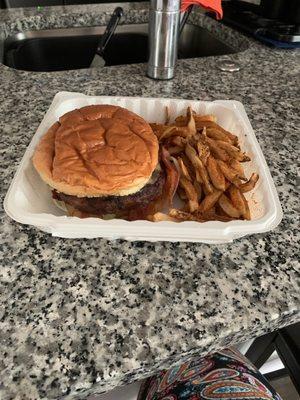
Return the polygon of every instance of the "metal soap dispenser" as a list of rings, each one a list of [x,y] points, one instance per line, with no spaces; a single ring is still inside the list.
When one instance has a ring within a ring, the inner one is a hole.
[[[149,25],[149,58],[147,71],[147,75],[151,78],[165,80],[173,78],[177,58],[180,18],[180,0],[150,0]]]

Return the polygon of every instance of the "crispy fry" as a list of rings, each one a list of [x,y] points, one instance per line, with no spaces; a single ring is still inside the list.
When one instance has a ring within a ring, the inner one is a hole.
[[[231,185],[228,190],[228,193],[231,201],[233,205],[240,213],[240,214],[244,216],[246,212],[245,202],[244,201],[244,197],[240,191],[235,185]]]
[[[192,181],[192,179],[189,173],[188,169],[184,163],[182,159],[182,158],[179,157],[177,160],[178,160],[178,164],[180,169],[181,175],[183,176],[190,181]]]
[[[241,150],[237,147],[225,141],[220,140],[216,139],[215,139],[218,146],[229,152],[235,153],[239,153],[240,151]]]
[[[242,152],[237,147],[230,144],[224,141],[218,140],[216,140],[217,145],[224,150],[229,154],[229,156],[238,161],[243,162],[249,161],[251,160],[249,156]]]
[[[173,126],[167,126],[160,135],[159,138],[160,142],[161,141],[177,134],[178,128],[177,128]]]
[[[232,144],[233,142],[227,135],[218,129],[212,127],[210,128],[206,128],[206,133],[209,138],[216,140],[221,140],[228,143],[228,144]]]
[[[235,146],[238,142],[238,137],[235,135],[226,130],[216,123],[214,122],[208,122],[210,123],[206,123],[207,130],[208,130],[212,131],[213,129],[222,133],[223,133],[222,137],[224,138],[227,137]],[[198,126],[197,124],[197,128],[198,130]],[[226,139],[225,141],[227,141]]]
[[[207,172],[205,167],[200,159],[197,155],[197,153],[195,149],[188,143],[187,143],[185,148],[185,152],[187,156],[190,160],[196,170],[196,178],[198,182],[203,182],[204,186],[205,186],[207,191],[211,193],[213,189],[209,181],[208,173]]]
[[[216,211],[213,206],[212,209],[211,209],[204,213],[197,211],[193,214],[200,218],[205,219],[208,221],[215,221],[228,222],[233,220],[235,218],[230,217],[227,215],[225,213],[220,215],[221,214],[216,213]]]
[[[194,116],[193,112],[190,106],[189,108],[188,106],[187,111],[187,127],[191,135],[195,135],[197,132]]]
[[[244,219],[249,220],[251,219],[251,215],[248,203],[244,195],[243,194],[242,192],[241,195],[244,203],[245,209],[245,210],[243,214]]]
[[[254,189],[255,186],[259,178],[259,175],[255,173],[253,173],[250,178],[246,183],[239,185],[239,188],[242,193],[248,192]]]
[[[205,214],[199,213],[197,210],[195,213],[191,213],[186,211],[175,209],[171,209],[169,213],[169,215],[173,218],[177,219],[177,220],[182,222],[185,221],[208,222],[207,221],[213,220],[213,214]]]
[[[222,191],[225,191],[225,178],[216,160],[211,156],[209,158],[208,156],[207,168],[211,181],[216,189],[218,189]]]
[[[149,125],[151,126],[152,130],[159,130],[165,125],[158,123],[150,122]]]
[[[228,216],[223,216],[217,215],[214,211],[206,213],[202,213],[198,211],[191,213],[190,212],[176,209],[171,209],[169,213],[170,217],[176,219],[178,222],[189,221],[204,222],[218,220],[218,221],[227,222],[232,220],[234,219]]]
[[[203,213],[211,209],[217,202],[222,194],[222,191],[218,190],[215,190],[215,191],[205,196],[205,197],[199,206],[198,210]]]
[[[175,209],[170,209],[169,214],[169,216],[178,220],[179,221],[196,221],[198,220],[197,217],[192,214],[181,210]]]
[[[204,138],[204,139],[208,146],[214,158],[221,160],[225,162],[228,162],[230,158],[227,152],[223,149],[218,146],[215,140],[213,140],[207,137]]]
[[[183,176],[181,176],[179,182],[179,184],[185,191],[188,199],[189,207],[190,212],[194,212],[198,207],[198,196],[196,191],[193,185],[188,179]]]
[[[182,137],[178,136],[177,136],[170,138],[170,143],[177,146],[182,147],[184,150],[184,148],[186,144],[186,139]]]
[[[176,118],[175,121],[175,125],[178,127],[185,127],[187,124],[187,117],[185,116],[180,116]]]
[[[198,202],[201,201],[202,195],[202,187],[200,183],[196,181],[195,180],[193,184],[196,191],[197,192]]]
[[[238,156],[241,158],[239,159],[238,160],[238,161],[243,162],[247,162],[251,161],[251,158],[245,153],[239,153],[242,155]]]
[[[207,161],[210,154],[210,152],[209,147],[199,140],[198,140],[196,145],[197,147],[198,152],[200,160],[202,161],[205,166],[207,165]]]
[[[187,142],[185,149],[185,153],[191,163],[195,169],[196,179],[198,182],[202,183],[202,181],[199,170],[199,160],[197,156],[197,154],[194,148],[188,143]]]
[[[158,212],[153,215],[149,216],[148,217],[149,220],[155,222],[166,221],[177,222],[179,221],[175,218],[172,218],[171,216],[164,213]]]
[[[180,127],[172,126],[168,126],[168,128],[163,132],[159,138],[159,141],[161,141],[174,136],[177,136],[185,138],[192,136],[190,130],[186,127]]]
[[[192,200],[188,200],[188,203],[189,211],[192,213],[197,210],[199,205],[197,201]]]
[[[188,157],[187,157],[185,153],[182,153],[180,156],[184,163],[188,171],[188,172],[192,179],[192,181],[194,181],[196,176],[195,170],[191,162]]]
[[[237,159],[237,156],[239,153],[243,154],[240,152],[240,149],[232,144],[226,141],[215,139],[217,145],[221,148],[228,152],[228,154],[232,156],[232,157]]]
[[[233,219],[235,218],[233,218],[228,216],[223,210],[217,202],[214,208],[215,208],[215,210],[216,214],[221,216],[222,217],[227,217]]]
[[[182,187],[178,187],[177,189],[177,193],[181,200],[183,201],[187,200],[187,196],[185,191]]]
[[[175,167],[174,163],[172,163],[170,155],[166,149],[162,146],[161,149],[161,153],[162,161],[165,167],[166,175],[166,181],[164,189],[165,195],[167,201],[169,206],[171,206],[173,201],[173,198],[176,192],[178,186],[179,180],[179,172],[177,168]]]
[[[156,213],[148,218],[154,221],[195,221],[199,222],[212,221],[219,221],[226,222],[236,219],[250,219],[251,215],[247,201],[243,193],[253,189],[258,179],[258,174],[252,174],[248,181],[241,163],[251,159],[240,149],[237,136],[218,125],[214,116],[210,115],[198,115],[189,106],[186,114],[176,118],[174,123],[170,123],[170,116],[168,108],[165,109],[166,115],[166,124],[151,124],[153,130],[159,140],[163,144],[161,153],[162,161],[166,168],[167,176],[167,182],[164,194],[164,198],[169,200],[170,207],[175,191],[183,202],[182,209],[171,209],[169,215],[162,213]],[[179,184],[176,190],[178,179]]]
[[[210,194],[210,193],[206,188],[204,185],[202,185],[203,189],[204,196],[206,196]]]
[[[214,214],[216,215],[212,216],[212,220],[215,220],[223,222],[229,222],[233,220],[235,220],[235,218],[225,215]]]
[[[181,153],[183,149],[181,147],[177,146],[171,146],[173,147],[168,147],[167,150],[168,150],[170,155],[175,155]]]
[[[239,210],[234,207],[232,203],[225,194],[222,194],[219,199],[218,202],[218,203],[225,213],[229,216],[235,218],[239,218],[242,214]]]
[[[236,185],[238,185],[240,181],[238,175],[238,173],[227,165],[226,163],[220,160],[217,160],[219,166],[226,179],[232,183]]]
[[[235,159],[231,159],[229,163],[229,166],[238,173],[239,180],[240,179],[246,181],[247,181],[247,177],[246,179],[244,172],[243,167],[240,163],[240,162]]]
[[[166,128],[166,126],[162,124],[152,123],[150,123],[150,125],[154,133],[157,137],[159,139],[163,132]]]
[[[206,122],[216,122],[216,117],[213,115],[204,115],[202,116],[197,114],[193,114],[197,126],[197,123]],[[185,116],[180,116],[176,118],[175,121],[176,126],[186,126],[188,121],[188,118]]]
[[[161,124],[157,124],[153,122],[149,124],[151,127],[154,133],[157,136],[158,140],[162,132],[162,126]]]

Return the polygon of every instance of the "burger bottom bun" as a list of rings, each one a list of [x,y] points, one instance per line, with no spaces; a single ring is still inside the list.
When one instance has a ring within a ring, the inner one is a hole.
[[[63,201],[55,199],[52,199],[55,205],[56,206],[60,209],[64,211],[68,216],[72,216],[80,218],[88,218],[90,217],[99,218],[99,215],[83,212],[66,203]],[[115,218],[115,214],[109,214],[102,216],[101,220],[102,219],[107,220]]]
[[[64,211],[67,215],[71,217],[86,218],[100,218],[104,220],[110,220],[116,218],[120,219],[117,215],[113,214],[108,214],[100,216],[95,214],[85,212],[78,210],[72,206],[62,201],[57,200],[53,199],[54,204],[59,208]],[[123,216],[124,219],[134,221],[132,220],[145,219],[149,219],[149,216],[152,215],[160,210],[163,202],[160,197],[156,202],[154,202],[145,209],[144,209],[139,212],[139,209],[135,210],[135,214],[130,217]]]

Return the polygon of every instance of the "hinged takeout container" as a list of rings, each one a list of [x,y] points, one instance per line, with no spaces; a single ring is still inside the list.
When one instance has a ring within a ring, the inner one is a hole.
[[[59,92],[55,97],[50,107],[26,151],[9,189],[4,202],[5,211],[9,216],[20,223],[32,225],[55,236],[67,238],[92,238],[101,237],[109,239],[145,240],[150,241],[174,241],[217,243],[225,243],[249,234],[265,232],[275,228],[280,222],[282,218],[282,212],[277,193],[266,162],[242,104],[236,101],[217,101],[211,102],[184,100],[179,99],[88,96],[79,93]],[[149,122],[165,122],[165,106],[169,107],[171,119],[185,112],[189,105],[199,114],[213,114],[217,116],[217,121],[220,125],[238,136],[242,150],[248,152],[252,161],[244,164],[246,176],[250,176],[251,172],[259,173],[260,178],[254,190],[246,194],[252,217],[252,221],[210,222],[201,223],[197,222],[158,222],[140,221],[130,222],[116,219],[107,221],[95,218],[80,219],[63,215],[63,211],[57,208],[52,201],[50,188],[42,181],[32,164],[31,159],[35,148],[40,139],[54,122],[62,115],[71,110],[88,105],[100,103],[118,105],[124,107],[138,114]]]

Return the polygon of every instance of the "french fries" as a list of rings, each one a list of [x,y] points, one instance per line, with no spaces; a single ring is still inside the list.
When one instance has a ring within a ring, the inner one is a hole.
[[[194,215],[188,212],[177,209],[170,209],[169,214],[169,216],[176,219],[180,221],[194,221],[196,220]]]
[[[183,154],[182,152],[180,156],[184,163],[188,171],[188,172],[192,179],[192,181],[196,181],[196,173],[194,168],[191,162],[184,152]]]
[[[202,141],[198,141],[196,144],[197,149],[200,160],[202,161],[204,165],[207,165],[207,161],[210,155],[209,147],[201,142]]]
[[[148,217],[150,221],[155,222],[165,221],[178,222],[178,219],[174,218],[167,214],[160,212],[158,212]]]
[[[187,112],[187,119],[188,117],[187,127],[192,136],[193,135],[197,134],[196,124],[195,121],[192,109],[190,108],[192,107],[188,107]]]
[[[240,185],[239,187],[242,193],[244,193],[253,190],[253,189],[259,178],[259,175],[255,173],[253,173],[250,178],[246,183]]]
[[[215,191],[205,196],[198,209],[200,212],[204,213],[212,208],[217,202],[222,194],[222,191],[218,190],[215,190]]]
[[[250,159],[246,154],[241,152],[238,148],[232,145],[227,142],[219,140],[217,140],[217,145],[222,149],[226,151],[231,158],[236,159],[236,160],[241,162],[250,161]]]
[[[239,184],[239,178],[238,173],[234,170],[227,164],[224,162],[220,160],[218,160],[218,164],[222,172],[227,180],[235,184]]]
[[[208,173],[210,177],[212,183],[216,189],[223,191],[225,191],[225,177],[220,168],[216,160],[211,156],[208,157],[207,167]]]
[[[224,129],[219,125],[215,122],[210,122],[207,126],[209,130],[215,129],[216,130],[223,133],[225,138],[225,135],[234,145],[238,144],[238,140],[237,136],[231,133]]]
[[[219,205],[226,214],[231,217],[238,219],[241,215],[242,214],[241,211],[236,208],[228,198],[225,194],[222,194],[219,199],[218,202]]]
[[[216,117],[213,115],[207,115],[201,116],[194,113],[193,112],[194,119],[196,123],[207,122],[216,122]],[[175,121],[176,126],[186,126],[188,121],[188,120],[187,116],[180,116],[176,118]]]
[[[181,153],[182,149],[181,147],[177,146],[171,146],[173,147],[168,147],[169,154],[172,155]]]
[[[198,201],[201,201],[202,195],[202,188],[200,184],[196,181],[194,181],[194,187],[197,193],[198,199]]]
[[[228,162],[230,159],[230,157],[226,151],[219,146],[218,145],[216,141],[211,139],[207,137],[204,138],[206,139],[204,139],[208,145],[209,148],[212,154],[215,158],[220,160],[224,162]],[[206,137],[206,132],[204,129],[204,133]]]
[[[249,206],[247,201],[244,195],[242,193],[242,198],[244,202],[245,208],[245,212],[243,214],[244,219],[249,220],[251,219],[251,216]]]
[[[226,222],[238,219],[251,220],[249,205],[243,193],[253,190],[259,178],[258,174],[254,173],[247,180],[242,163],[250,161],[250,157],[240,149],[237,136],[218,125],[215,115],[198,115],[189,106],[185,115],[178,116],[174,123],[170,123],[170,110],[166,109],[165,124],[151,124],[152,129],[157,136],[161,147],[164,151],[164,156],[167,151],[173,163],[178,170],[179,181],[176,193],[183,203],[181,208],[171,208],[168,213],[158,212],[148,218],[152,221],[170,221],[174,222],[191,221],[203,222],[210,221],[217,221]],[[175,188],[176,180],[175,174],[169,183],[170,189]]]
[[[233,205],[241,214],[241,215],[245,215],[246,211],[245,203],[244,201],[244,197],[240,191],[236,186],[232,185],[231,185],[228,190],[228,193],[231,201]]]
[[[185,148],[185,152],[187,156],[196,170],[196,179],[199,183],[203,183],[207,191],[210,193],[213,191],[211,184],[210,185],[208,174],[205,167],[200,159],[197,154],[196,150],[188,143],[187,143]]]
[[[247,181],[247,177],[246,179],[243,168],[241,164],[235,159],[231,159],[229,162],[229,166],[238,173],[238,178],[242,180]]]
[[[163,133],[168,127],[169,126],[155,123],[150,123],[150,125],[154,133],[157,137],[159,140],[160,138],[160,137]]]
[[[224,133],[219,130],[218,130],[214,128],[206,128],[206,134],[209,138],[217,140],[221,140],[225,142],[232,143],[232,140]]]
[[[185,138],[179,136],[175,136],[175,138],[174,136],[170,142],[171,143],[176,146],[181,147],[183,150],[186,144],[186,139],[183,139]]]
[[[198,195],[192,183],[188,179],[183,176],[181,176],[179,181],[179,185],[185,190],[187,198],[189,199],[188,202],[190,212],[193,212],[197,210],[198,208]]]
[[[189,199],[187,197],[187,196],[184,189],[183,188],[179,186],[177,190],[177,194],[182,201],[184,202]]]
[[[178,164],[180,169],[181,175],[183,176],[190,181],[192,181],[192,179],[189,173],[187,166],[185,165],[183,160],[180,157],[176,160],[178,160]]]
[[[164,130],[160,133],[159,137],[159,141],[163,141],[162,140],[170,137],[176,135],[178,135],[179,129],[179,128],[172,126],[166,126]],[[181,130],[182,132],[184,128],[182,128]]]

